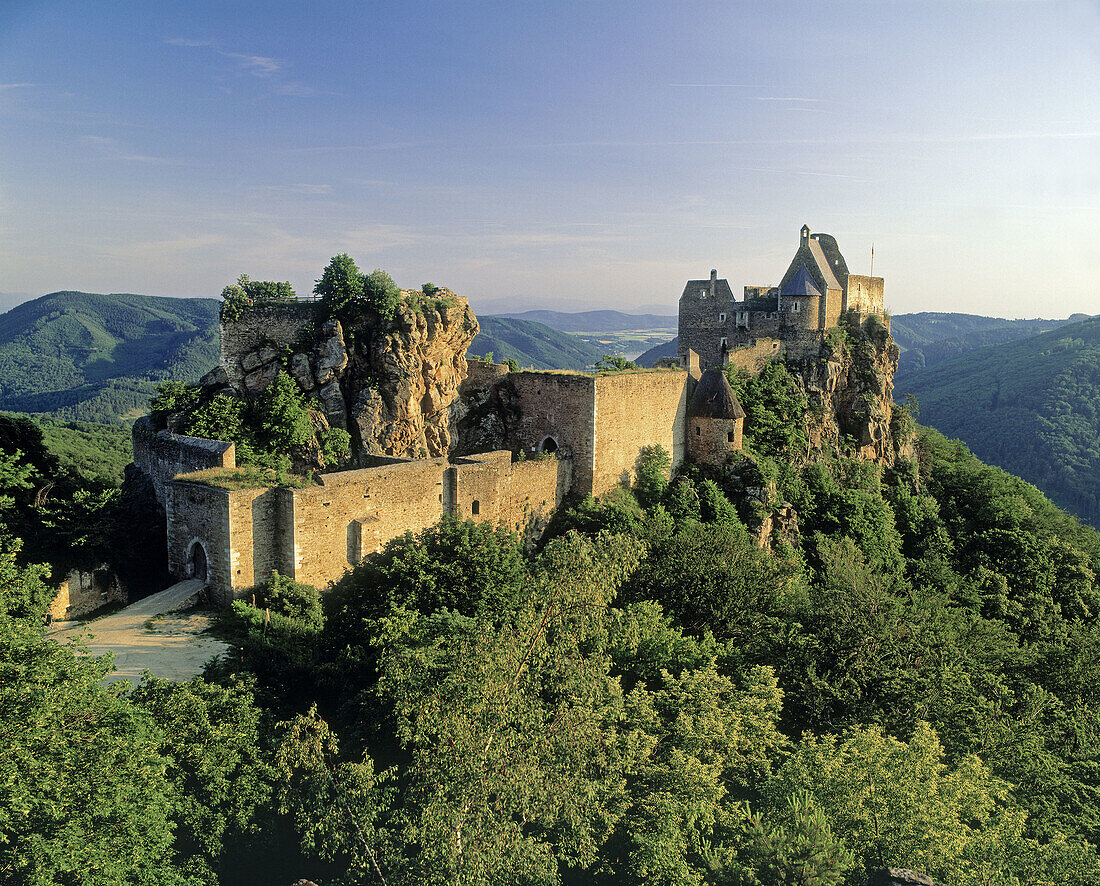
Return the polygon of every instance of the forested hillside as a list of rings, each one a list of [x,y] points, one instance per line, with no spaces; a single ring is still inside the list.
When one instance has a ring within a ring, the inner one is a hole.
[[[542,324],[563,332],[576,333],[593,333],[672,328],[676,328],[678,319],[675,315],[634,314],[611,310],[598,310],[578,312],[566,312],[550,310],[529,310],[522,312],[506,312],[492,315],[498,317],[519,319]]]
[[[499,363],[513,358],[520,366],[538,369],[569,369],[582,370],[594,364],[604,354],[604,350],[589,344],[574,336],[532,321],[491,316],[477,318],[481,329],[468,350],[469,355],[483,356],[491,352]]]
[[[47,414],[58,419],[116,423],[131,420],[144,412],[158,382],[167,380],[194,381],[218,362],[218,314],[220,302],[213,299],[181,299],[128,294],[101,294],[59,291],[25,303],[0,316],[0,409]]]
[[[896,315],[892,318],[891,331],[902,352],[897,373],[898,378],[926,369],[973,349],[1027,338],[1087,318],[1081,314],[1069,319],[1046,320],[1042,319],[1027,319],[1013,320],[956,313],[921,313]]]
[[[864,886],[868,870],[884,865],[922,870],[949,886],[1091,886],[1100,879],[1100,720],[1100,534],[1056,509],[1043,495],[933,431],[914,432],[900,409],[890,427],[903,457],[887,468],[807,444],[808,392],[792,373],[776,363],[754,380],[731,372],[746,413],[744,455],[724,469],[687,465],[670,483],[667,452],[646,450],[634,485],[562,511],[534,552],[505,527],[449,519],[369,556],[326,593],[276,575],[233,606],[221,628],[235,645],[232,655],[186,684],[152,679],[127,696],[97,683],[110,665],[42,637],[42,613],[49,593],[10,535],[27,523],[8,519],[0,542],[0,810],[18,810],[0,818],[0,880],[15,885],[62,882],[130,886],[281,883],[303,876],[328,886],[385,882],[391,886],[631,886],[642,883],[670,886]],[[11,424],[0,488],[33,518],[42,447],[23,419]],[[92,502],[84,519],[111,545],[125,511]],[[759,545],[752,529],[788,504],[798,513]]]
[[[994,463],[1042,488],[1054,501],[1095,525],[1100,525],[1100,318],[1072,324],[1025,340],[980,349],[912,375],[896,378],[895,398],[912,395],[918,400],[921,421],[963,441],[983,460]]]

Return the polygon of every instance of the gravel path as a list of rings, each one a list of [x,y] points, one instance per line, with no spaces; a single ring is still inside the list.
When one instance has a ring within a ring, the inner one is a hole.
[[[229,645],[205,633],[212,623],[207,614],[183,611],[195,604],[202,582],[189,579],[138,601],[115,613],[88,623],[56,622],[46,634],[59,642],[81,636],[92,654],[114,653],[115,670],[105,678],[105,683],[125,679],[137,685],[146,669],[158,677],[182,682],[199,674],[207,661],[228,651]]]

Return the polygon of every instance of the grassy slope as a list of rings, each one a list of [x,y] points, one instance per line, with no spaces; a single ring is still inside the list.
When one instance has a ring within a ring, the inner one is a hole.
[[[99,294],[60,291],[20,305],[0,317],[0,408],[26,412],[44,413],[59,419],[110,422],[125,421],[143,413],[156,383],[171,378],[193,382],[218,361],[218,301],[213,299],[180,299],[128,294]]]
[[[491,351],[498,362],[514,358],[521,366],[539,369],[582,369],[600,359],[605,350],[591,345],[572,335],[560,332],[542,324],[519,319],[488,316],[479,318],[481,330],[469,348],[468,354],[482,356]]]
[[[920,404],[920,421],[951,437],[961,438],[981,460],[993,463],[1043,489],[1056,503],[1095,525],[1100,525],[1100,318],[1068,325],[1031,338],[983,348],[897,380],[895,398],[913,394]]]

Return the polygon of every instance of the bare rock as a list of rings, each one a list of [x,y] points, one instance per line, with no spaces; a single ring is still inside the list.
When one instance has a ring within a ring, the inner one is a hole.
[[[259,367],[262,362],[257,352],[248,352],[241,359],[241,368],[247,373],[252,371]]]
[[[317,348],[315,364],[319,373],[329,371],[338,375],[347,366],[348,356],[342,332],[341,324],[336,320],[329,320],[322,327],[322,335],[325,336]]]
[[[227,386],[229,383],[228,375],[223,367],[219,365],[207,373],[200,379],[199,384],[204,389],[214,389]]]
[[[334,380],[317,390],[317,394],[323,404],[325,415],[330,426],[346,429],[347,423],[345,402],[338,382]]]
[[[314,380],[308,357],[302,353],[294,353],[290,361],[290,374],[304,391],[311,391],[314,387]]]
[[[243,382],[246,390],[253,393],[257,393],[267,388],[274,380],[280,367],[275,363],[271,363],[266,365],[247,374],[244,378]]]

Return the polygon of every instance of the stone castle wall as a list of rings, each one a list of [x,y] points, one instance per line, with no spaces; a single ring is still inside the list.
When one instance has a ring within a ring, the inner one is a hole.
[[[290,497],[289,490],[278,488],[235,490],[229,493],[229,536],[231,548],[230,560],[232,589],[236,592],[265,580],[276,570],[285,575],[292,575],[290,559],[285,552],[286,517],[289,512]]]
[[[724,465],[731,454],[741,449],[743,442],[743,419],[726,419],[703,417],[694,417],[690,422],[688,444],[692,459],[700,464],[715,465]]]
[[[509,451],[499,451],[459,459],[448,471],[448,493],[445,499],[449,504],[449,512],[460,518],[503,522],[510,528],[525,534],[535,534],[545,528],[553,510],[564,498],[571,486],[573,459],[552,456],[513,462]]]
[[[207,583],[214,601],[227,606],[231,596],[230,589],[235,585],[231,553],[233,549],[230,528],[230,491],[192,482],[173,481],[167,487],[165,504],[168,534],[168,567],[171,574],[181,579],[191,577],[193,566],[191,555],[194,544],[199,543],[205,551],[207,563]]]
[[[633,482],[641,449],[651,445],[661,445],[672,457],[673,467],[678,466],[685,456],[687,407],[689,400],[688,373],[682,369],[609,374],[593,379],[595,398],[593,415],[594,427],[592,477],[590,486],[577,491],[599,495],[621,484]]]
[[[127,602],[127,594],[115,575],[106,569],[87,571],[72,569],[61,583],[56,596],[50,604],[49,612],[54,620],[64,620],[76,618],[90,613],[110,602]]]
[[[522,449],[531,456],[544,449],[551,439],[558,452],[566,452],[573,459],[573,485],[582,495],[591,490],[595,429],[595,380],[593,376],[570,373],[525,371],[507,375],[507,382],[519,407],[519,413],[509,430],[509,439],[505,442],[509,448]]]
[[[241,361],[247,354],[260,348],[266,343],[271,342],[291,345],[299,340],[309,324],[320,323],[322,318],[321,302],[271,302],[244,306],[240,318],[233,321],[223,321],[221,325],[221,365],[226,372],[231,385],[238,390],[242,389],[244,376],[251,370],[242,368]]]
[[[379,550],[389,541],[407,532],[418,532],[435,524],[443,514],[444,472],[447,462],[443,459],[423,459],[321,476],[323,485],[292,490],[292,521],[289,542],[293,569],[288,573],[298,581],[320,587],[337,578],[366,555]]]
[[[169,481],[178,475],[211,468],[231,468],[236,466],[234,444],[173,434],[166,431],[154,432],[150,418],[145,417],[136,421],[132,431],[132,441],[135,466],[149,476],[154,486],[158,502],[164,507],[166,487]]]

